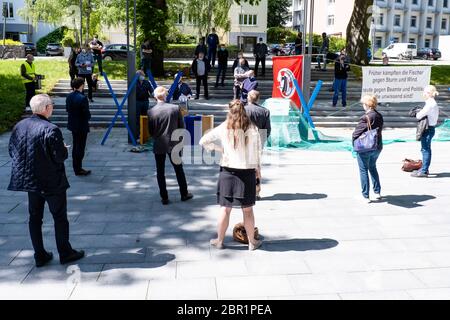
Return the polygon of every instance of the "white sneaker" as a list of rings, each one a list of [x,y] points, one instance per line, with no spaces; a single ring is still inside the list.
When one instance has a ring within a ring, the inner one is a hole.
[[[375,200],[381,200],[382,198],[381,194],[379,193],[375,193]]]

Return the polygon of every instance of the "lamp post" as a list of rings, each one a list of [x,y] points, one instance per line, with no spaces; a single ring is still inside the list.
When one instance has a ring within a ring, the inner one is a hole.
[[[3,46],[7,45],[6,44],[6,26],[7,10],[8,10],[7,7],[8,4],[5,2],[3,2],[2,5],[3,5],[2,10],[2,14],[4,18],[3,33]]]
[[[302,88],[303,94],[307,103],[309,102],[310,94],[311,72],[312,53],[313,37],[314,10],[314,0],[304,0],[303,3],[303,50],[303,77]],[[308,51],[307,54],[305,50],[306,44],[306,37],[309,31]],[[309,28],[306,27],[309,21]],[[308,11],[309,13],[309,20],[308,17]]]
[[[82,22],[83,22],[82,18],[83,12],[82,14],[83,9],[82,11],[83,4],[83,0],[81,0],[79,1],[80,11],[80,46],[84,45],[83,44],[82,41],[83,43],[83,39]]]
[[[134,12],[133,23],[134,45],[134,51],[130,50],[130,16],[129,18],[130,4],[128,0],[126,2],[126,27],[127,49],[127,77],[128,89],[129,89],[132,81],[136,74],[136,0],[134,0],[134,7],[133,14]],[[134,137],[136,138],[138,134],[138,129],[136,121],[137,117],[136,110],[136,91],[134,87],[130,93],[127,104],[128,123],[131,131]],[[128,142],[131,143],[132,142],[130,137],[128,137]]]

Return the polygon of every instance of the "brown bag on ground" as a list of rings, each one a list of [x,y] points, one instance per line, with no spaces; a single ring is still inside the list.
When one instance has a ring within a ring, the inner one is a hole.
[[[233,239],[238,242],[245,243],[243,244],[248,244],[248,239],[245,228],[243,222],[236,224],[233,229]],[[258,229],[259,228],[255,227],[254,236],[255,240],[258,240],[259,238],[259,234]]]
[[[404,159],[403,162],[402,170],[406,172],[412,172],[416,170],[419,170],[422,166],[422,160],[418,160]]]

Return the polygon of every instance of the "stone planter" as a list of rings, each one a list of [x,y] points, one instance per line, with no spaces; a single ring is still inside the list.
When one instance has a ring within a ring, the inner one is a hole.
[[[25,56],[25,47],[23,46],[11,46],[7,45],[7,46],[0,45],[0,57],[2,57],[6,59],[19,58],[24,58]]]

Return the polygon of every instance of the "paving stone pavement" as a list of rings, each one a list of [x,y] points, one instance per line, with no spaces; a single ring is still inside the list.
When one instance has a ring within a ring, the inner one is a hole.
[[[33,253],[28,234],[26,194],[6,191],[10,173],[10,161],[7,150],[9,134],[0,135],[0,299],[303,299],[450,299],[450,143],[433,143],[432,178],[416,180],[400,170],[402,158],[420,158],[420,143],[400,143],[385,146],[378,162],[384,200],[370,204],[363,203],[359,196],[359,179],[356,161],[349,152],[326,152],[299,150],[266,153],[263,169],[263,198],[255,207],[256,223],[265,241],[261,250],[250,252],[242,245],[231,241],[231,227],[242,219],[241,212],[233,212],[226,242],[228,249],[219,251],[209,247],[209,239],[214,236],[218,209],[214,199],[218,169],[216,165],[186,164],[185,169],[190,188],[196,198],[186,203],[180,201],[173,170],[167,166],[167,176],[172,205],[160,205],[152,152],[130,153],[124,129],[114,129],[105,146],[99,145],[104,131],[94,130],[89,136],[85,167],[94,171],[90,177],[75,177],[71,169],[71,160],[65,161],[71,187],[68,191],[68,212],[73,247],[86,250],[87,258],[68,266],[61,266],[56,258],[48,267],[36,269],[33,264]],[[57,255],[51,216],[47,210],[43,227],[46,247]],[[330,133],[334,135],[348,135],[352,132],[344,129]],[[402,136],[405,132],[395,130],[386,134]],[[71,144],[70,133],[63,131],[67,143]],[[196,162],[200,159],[196,150]]]

